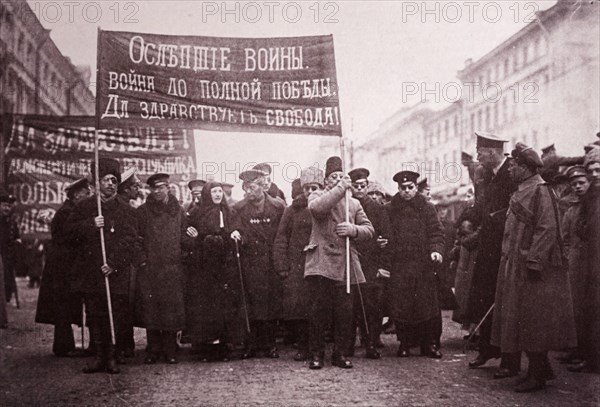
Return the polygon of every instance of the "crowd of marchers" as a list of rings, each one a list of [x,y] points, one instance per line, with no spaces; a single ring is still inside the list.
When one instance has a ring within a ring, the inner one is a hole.
[[[169,191],[169,174],[157,173],[145,180],[150,192],[140,203],[141,182],[134,168],[122,170],[118,161],[102,157],[90,175],[66,187],[67,200],[49,221],[52,237],[47,246],[35,321],[54,325],[53,353],[59,356],[93,355],[84,372],[120,373],[120,366],[134,355],[133,327],[146,329],[144,364],[177,363],[181,343],[191,343],[192,352],[203,362],[255,357],[278,358],[281,339],[296,348],[294,359],[318,370],[325,366],[326,341],[333,342],[330,365],[351,369],[357,335],[368,359],[380,359],[382,323],[388,317],[387,329],[394,329],[398,340],[397,357],[407,358],[416,346],[421,356],[441,359],[442,309],[454,308],[453,319],[470,333],[464,337],[478,346],[479,354],[468,367],[481,367],[491,359],[502,358],[494,379],[519,376],[523,351],[528,359],[528,371],[517,379],[516,392],[537,391],[555,377],[548,351],[563,350],[557,362],[568,364],[571,372],[599,372],[600,364],[600,141],[585,147],[585,155],[562,158],[551,145],[540,155],[532,148],[518,142],[510,154],[503,153],[506,141],[490,134],[477,133],[477,161],[463,159],[474,186],[473,198],[461,207],[454,222],[448,221],[443,203],[435,207],[418,172],[400,171],[392,177],[399,190],[391,197],[364,167],[345,172],[340,157],[330,157],[323,168],[307,167],[293,183],[291,205],[271,179],[271,167],[265,162],[239,174],[245,197],[236,203],[231,196],[232,185],[214,181],[194,180],[188,183],[193,201],[183,204]],[[0,195],[2,266],[0,324],[7,327],[6,303],[14,293],[14,245],[20,233],[10,213],[15,199],[4,193]],[[72,324],[89,327],[89,349],[76,349]],[[99,178],[97,191],[91,180]]]

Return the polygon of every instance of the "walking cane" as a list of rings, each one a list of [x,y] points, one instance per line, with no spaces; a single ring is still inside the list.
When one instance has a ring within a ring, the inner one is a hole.
[[[488,310],[481,320],[477,325],[469,334],[469,338],[463,348],[463,353],[466,354],[466,350],[468,350],[469,345],[474,335],[474,334],[481,326],[490,314],[493,309],[495,305],[495,303],[493,303]]]
[[[102,216],[102,210],[101,205],[99,173],[98,131],[96,128],[95,133],[95,182],[97,202],[98,216]],[[111,297],[108,275],[105,275],[104,278],[107,300],[111,337],[111,345],[115,345],[116,343]],[[105,243],[104,229],[103,227],[99,229],[103,264],[107,264],[107,259]]]
[[[246,326],[248,334],[251,332],[248,313],[245,292],[243,275],[242,271],[238,241],[234,239],[236,251],[236,256],[238,269],[240,277],[241,289],[242,299],[244,311]]]
[[[86,303],[82,302],[82,316],[81,335],[81,345],[82,351],[86,352],[85,351],[85,331],[86,319],[85,304]]]
[[[358,278],[357,273],[355,267],[354,270],[355,278],[357,282],[357,289],[359,296],[362,312],[364,320],[365,332],[366,336],[370,339],[370,335],[369,330],[367,318],[362,293],[360,285],[358,282]]]

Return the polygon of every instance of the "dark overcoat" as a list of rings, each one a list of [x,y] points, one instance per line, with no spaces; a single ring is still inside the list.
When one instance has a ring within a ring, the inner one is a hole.
[[[512,353],[520,351],[539,352],[574,347],[576,343],[576,338],[570,287],[567,266],[559,234],[559,217],[558,206],[551,196],[553,192],[544,182],[541,176],[536,174],[520,184],[511,199],[503,239],[501,261],[499,270],[493,318],[491,343],[501,348],[502,352]],[[534,270],[539,274],[539,278],[532,278],[530,270]]]
[[[50,224],[51,238],[47,246],[45,263],[38,297],[35,322],[51,324],[73,324],[81,322],[82,304],[81,297],[72,291],[72,268],[77,248],[71,245],[66,234],[66,223],[75,206],[72,200],[66,200],[62,206],[56,212]]]
[[[273,246],[279,223],[284,211],[284,205],[282,201],[274,198],[265,193],[265,199],[262,209],[257,208],[254,204],[245,199],[237,203],[234,208],[240,216],[244,233],[244,242],[241,255],[245,286],[249,308],[250,319],[257,320],[273,320],[279,318],[281,313],[282,293],[282,281],[275,271],[273,261]]]
[[[374,201],[368,195],[359,200],[367,217],[371,223],[375,231],[374,235],[370,240],[356,241],[356,247],[359,254],[359,259],[367,284],[382,284],[385,279],[377,278],[378,269],[382,268],[389,271],[391,267],[390,251],[386,248],[380,248],[377,242],[378,236],[388,240],[392,233],[388,213],[385,208]]]
[[[244,332],[243,306],[239,271],[237,266],[235,242],[229,237],[234,230],[241,232],[241,221],[236,211],[224,205],[220,206],[208,204],[193,212],[189,224],[199,232],[195,239],[194,260],[188,268],[186,291],[186,332],[191,338],[193,343],[202,343],[211,342],[217,339],[231,343],[242,343]],[[223,213],[223,226],[221,228],[219,210]],[[205,189],[211,185],[207,184]]]
[[[565,254],[568,260],[568,268],[575,321],[578,338],[578,342],[580,342],[585,331],[586,317],[586,309],[585,296],[589,279],[587,263],[588,253],[587,240],[581,238],[577,232],[579,224],[582,220],[581,207],[581,203],[578,198],[566,212],[562,220],[561,227],[561,231],[565,250]]]
[[[305,260],[306,256],[304,249],[309,243],[312,226],[312,221],[307,199],[303,194],[293,200],[292,205],[285,209],[279,225],[278,232],[275,240],[273,252],[275,269],[280,276],[284,277],[282,284],[282,319],[287,320],[308,319],[310,308],[309,295],[304,277]]]
[[[386,207],[390,221],[392,233],[388,245],[391,255],[392,267],[390,280],[386,287],[385,297],[390,315],[394,321],[409,324],[415,324],[429,320],[439,315],[440,309],[438,299],[438,283],[431,257],[431,253],[436,252],[442,254],[444,249],[444,235],[441,223],[438,218],[435,207],[419,194],[409,201],[405,200],[397,193]]]
[[[597,311],[600,309],[600,185],[591,184],[582,202],[582,222],[578,229],[579,236],[585,240],[587,245],[587,272],[586,289],[584,294],[585,312],[584,320],[586,321],[584,335],[587,339],[581,347],[584,353],[584,357],[597,372],[600,372],[600,312]]]
[[[494,302],[498,269],[500,262],[504,225],[509,204],[510,197],[517,187],[512,180],[508,171],[510,162],[508,157],[494,176],[492,170],[485,170],[483,179],[479,187],[484,189],[481,199],[476,201],[474,212],[479,214],[481,218],[478,249],[465,318],[471,321],[480,321]]]
[[[137,273],[136,322],[147,329],[177,331],[185,328],[185,310],[184,306],[185,276],[181,261],[182,257],[182,250],[190,250],[192,243],[191,239],[186,235],[187,223],[185,213],[175,197],[169,194],[168,203],[158,202],[150,195],[145,203],[137,209],[139,234],[142,242],[145,266],[140,267]]]
[[[99,229],[95,227],[94,219],[98,214],[96,196],[92,196],[78,203],[66,222],[65,227],[69,242],[76,249],[75,259],[73,263],[73,290],[85,294],[102,294],[106,293],[104,278],[101,269],[103,262]],[[107,264],[117,271],[109,275],[111,295],[127,296],[129,291],[131,261],[138,249],[135,225],[135,211],[118,199],[114,198],[101,204],[105,224],[104,235],[107,259]]]

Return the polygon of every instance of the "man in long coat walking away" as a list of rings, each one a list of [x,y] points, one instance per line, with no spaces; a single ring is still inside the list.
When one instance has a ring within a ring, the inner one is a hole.
[[[410,171],[402,171],[394,175],[393,180],[398,183],[398,192],[386,207],[392,230],[389,245],[392,264],[390,280],[386,288],[386,299],[391,318],[395,322],[399,344],[398,357],[408,357],[410,353],[410,337],[416,333],[420,340],[421,354],[433,358],[441,358],[442,356],[436,343],[437,319],[440,312],[438,296],[438,284],[433,263],[441,263],[443,259],[441,254],[444,249],[444,234],[435,207],[417,192],[417,180],[420,174]]]
[[[542,389],[547,381],[554,378],[548,357],[548,351],[576,346],[576,337],[569,279],[560,232],[559,209],[553,192],[536,171],[543,166],[542,160],[534,150],[518,142],[512,152],[513,160],[510,167],[510,175],[519,186],[511,198],[505,227],[495,301],[496,307],[493,320],[492,343],[506,353],[526,352],[529,360],[529,369],[526,376],[514,390],[518,392],[528,392]]]
[[[348,199],[349,222],[345,220],[346,207],[345,194],[351,187],[351,178],[342,172],[342,160],[338,157],[331,157],[327,160],[325,174],[325,191],[318,190],[311,193],[308,199],[308,207],[312,217],[312,228],[310,241],[306,248],[305,276],[311,296],[309,347],[312,358],[309,364],[310,369],[322,369],[325,348],[324,331],[329,324],[332,314],[334,321],[334,349],[332,357],[332,365],[342,368],[353,368],[352,362],[346,357],[351,354],[353,343],[353,298],[345,292],[346,272],[345,254],[346,250],[346,238],[350,237],[350,282],[354,285],[366,282],[353,241],[368,240],[374,238],[374,229],[358,201],[353,198]]]
[[[192,238],[186,235],[187,223],[185,213],[175,197],[169,193],[169,174],[157,173],[147,179],[151,192],[146,202],[138,208],[138,233],[142,240],[144,260],[141,261],[137,276],[138,298],[141,314],[139,318],[146,329],[148,342],[147,353],[144,363],[153,365],[162,354],[168,364],[178,363],[176,356],[177,345],[176,340],[177,331],[185,329],[185,311],[184,307],[185,275],[182,264],[181,250],[190,250],[193,244]]]
[[[253,357],[259,351],[269,358],[279,358],[275,336],[276,320],[280,317],[281,309],[281,294],[282,290],[281,279],[275,272],[273,261],[273,245],[280,220],[284,210],[284,205],[283,201],[273,198],[266,193],[264,179],[266,174],[260,170],[252,169],[241,173],[239,177],[243,182],[243,188],[246,194],[245,198],[233,207],[241,217],[243,237],[242,266],[245,276],[244,280],[248,303],[251,332],[243,358]]]
[[[483,318],[494,303],[498,270],[500,260],[505,218],[508,209],[510,197],[516,187],[508,172],[510,160],[503,153],[504,144],[507,140],[502,140],[492,134],[476,133],[477,139],[477,158],[481,165],[482,179],[476,182],[476,197],[475,210],[479,213],[480,222],[478,251],[474,268],[466,314],[466,318],[471,321],[479,321]],[[469,367],[474,368],[482,366],[490,359],[502,356],[500,368],[493,376],[498,379],[515,376],[520,369],[520,354],[510,355],[502,355],[499,349],[490,344],[493,311],[485,320],[480,329],[479,353],[476,359],[469,363]]]

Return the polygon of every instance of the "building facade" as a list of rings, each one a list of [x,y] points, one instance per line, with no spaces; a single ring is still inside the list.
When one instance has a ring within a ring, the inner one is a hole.
[[[79,68],[73,65],[68,58],[61,53],[50,36],[50,32],[43,27],[26,0],[1,0],[0,5],[0,114],[12,113],[18,114],[71,115],[94,115],[95,97],[89,89],[89,68]]]
[[[539,149],[554,143],[559,154],[570,155],[583,154],[583,145],[594,140],[600,126],[599,77],[600,23],[597,2],[562,1],[537,15],[537,19],[503,42],[477,61],[468,60],[457,75],[462,87],[461,99],[440,111],[420,105],[401,109],[378,128],[354,153],[358,165],[370,166],[383,179],[391,177],[404,163],[421,162],[420,172],[429,179],[433,193],[441,197],[451,195],[469,183],[468,174],[460,164],[461,151],[475,156],[475,141],[474,132],[478,130],[492,132],[508,140],[507,153],[518,140]],[[414,117],[419,116],[418,122],[394,119],[399,116]],[[424,136],[423,144],[414,138]]]
[[[64,115],[95,115],[95,95],[89,90],[90,67],[77,67],[72,64],[69,58],[63,55],[50,37],[50,32],[43,27],[26,0],[0,0],[0,117],[5,114],[32,114],[66,116]],[[4,151],[8,130],[5,125],[0,134],[0,183],[4,183],[6,174]]]

